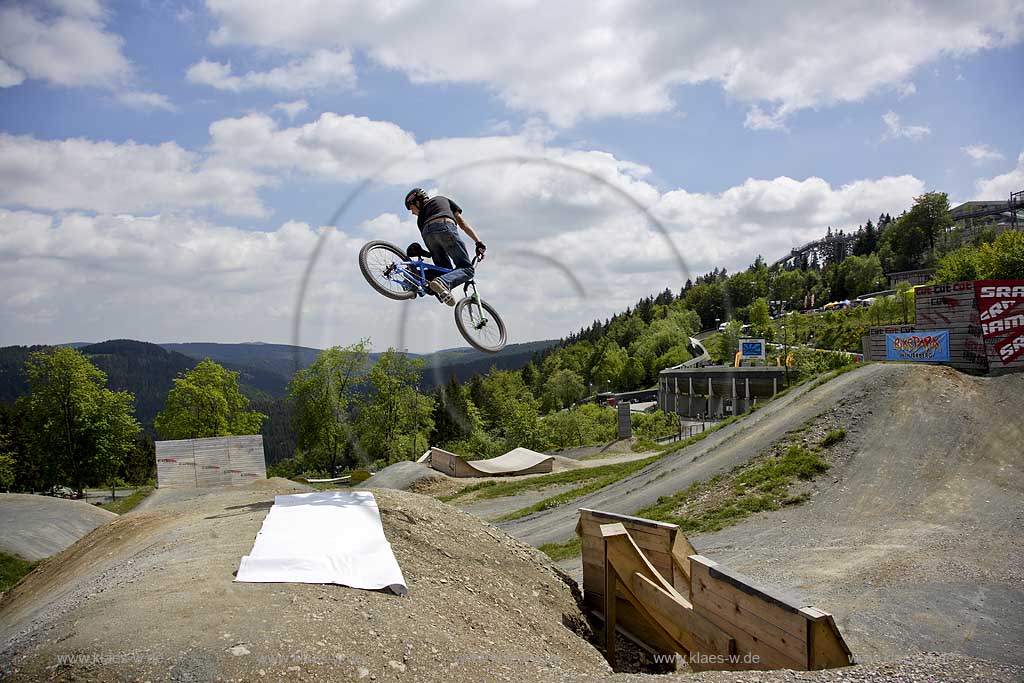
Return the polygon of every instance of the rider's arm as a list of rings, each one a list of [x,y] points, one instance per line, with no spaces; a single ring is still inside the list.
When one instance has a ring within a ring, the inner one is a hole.
[[[476,232],[463,217],[462,213],[455,213],[455,219],[458,224],[474,242],[479,242],[480,240]]]

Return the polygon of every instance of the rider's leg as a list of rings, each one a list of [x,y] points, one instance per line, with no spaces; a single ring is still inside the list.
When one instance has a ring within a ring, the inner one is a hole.
[[[463,241],[453,228],[442,232],[432,233],[431,237],[435,239],[436,244],[443,249],[444,253],[454,261],[455,270],[438,277],[450,290],[472,279],[475,272],[469,254]],[[435,249],[431,248],[432,254]]]
[[[431,253],[433,262],[437,266],[449,269],[454,267],[452,262],[442,244],[438,241],[438,237],[445,233],[440,231],[423,234],[424,241],[428,251]],[[436,271],[427,271],[427,280],[435,278]]]
[[[454,267],[445,249],[446,240],[441,237],[447,233],[442,230],[423,234],[424,241],[431,254],[435,265],[448,269]],[[441,276],[437,275],[435,271],[429,271],[427,278],[430,282],[429,288],[433,294],[437,296],[438,300],[454,307],[455,301],[446,284],[442,284]]]

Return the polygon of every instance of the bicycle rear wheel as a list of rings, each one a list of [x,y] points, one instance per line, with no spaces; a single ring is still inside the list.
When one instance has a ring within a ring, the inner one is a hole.
[[[403,250],[389,243],[377,240],[369,242],[361,248],[358,259],[361,272],[366,280],[376,291],[389,298],[397,300],[406,300],[416,298],[415,285],[410,282],[404,282],[401,273],[408,271],[400,263],[408,260]]]
[[[507,342],[507,335],[505,325],[495,309],[486,302],[482,300],[477,304],[473,297],[467,297],[459,301],[454,312],[457,327],[462,335],[471,346],[483,352],[495,353],[503,349]]]

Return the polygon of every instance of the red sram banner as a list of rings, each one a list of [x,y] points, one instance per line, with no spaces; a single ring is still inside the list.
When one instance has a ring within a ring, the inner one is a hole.
[[[1004,365],[1011,363],[1024,355],[1024,280],[1000,280],[996,281],[975,281],[975,294],[986,345],[990,351],[989,356],[990,362],[997,361]]]

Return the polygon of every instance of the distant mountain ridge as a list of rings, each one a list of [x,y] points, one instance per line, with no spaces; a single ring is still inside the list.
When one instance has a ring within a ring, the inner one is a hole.
[[[240,388],[253,400],[253,407],[271,417],[264,426],[268,463],[292,455],[294,443],[289,410],[284,398],[295,368],[306,369],[320,353],[319,349],[277,344],[255,343],[228,344],[214,343],[190,343],[156,344],[133,340],[120,339],[88,344],[63,344],[76,348],[108,376],[107,387],[113,390],[127,390],[135,395],[135,415],[151,437],[157,436],[153,427],[155,416],[162,409],[175,378],[191,369],[205,357],[239,373]],[[467,348],[448,349],[420,357],[426,362],[419,389],[428,393],[454,375],[462,382],[466,382],[476,373],[484,374],[494,367],[504,370],[519,369],[532,359],[534,355],[556,345],[558,341],[550,340],[511,345],[498,354],[487,354]],[[0,402],[11,403],[29,391],[23,368],[31,353],[54,347],[39,345],[0,347]],[[367,368],[377,361],[381,354],[373,353],[368,360]]]

